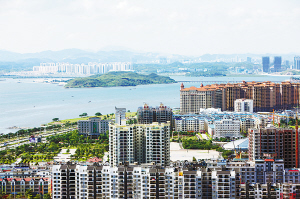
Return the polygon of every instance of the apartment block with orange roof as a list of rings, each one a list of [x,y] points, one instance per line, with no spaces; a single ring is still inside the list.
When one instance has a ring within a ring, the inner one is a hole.
[[[300,83],[296,83],[286,82],[276,83],[268,81],[262,82],[247,82],[243,81],[240,83],[214,84],[205,86],[201,85],[199,88],[193,86],[189,88],[185,88],[183,84],[181,84],[180,95],[180,108],[181,114],[190,114],[199,113],[200,108],[221,108],[222,111],[234,111],[234,103],[236,99],[244,98],[253,100],[253,112],[270,112],[274,110],[284,110],[296,107],[300,100]]]

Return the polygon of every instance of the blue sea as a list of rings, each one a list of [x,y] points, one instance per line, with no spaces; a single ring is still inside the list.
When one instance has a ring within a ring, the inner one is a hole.
[[[13,126],[22,127],[38,127],[46,123],[51,122],[53,118],[65,119],[76,118],[84,112],[91,116],[98,112],[105,114],[114,113],[114,107],[126,108],[131,111],[136,111],[138,107],[146,103],[152,106],[157,106],[161,103],[172,108],[179,108],[180,104],[180,83],[153,85],[142,85],[134,87],[93,88],[73,88],[67,89],[56,84],[42,83],[37,83],[38,79],[15,79],[7,78],[0,82],[0,133],[8,133],[18,131],[14,129],[6,129]],[[174,80],[210,81],[285,81],[291,77],[285,76],[243,77],[195,77],[171,76]],[[200,83],[185,83],[185,87],[196,86],[198,88]]]

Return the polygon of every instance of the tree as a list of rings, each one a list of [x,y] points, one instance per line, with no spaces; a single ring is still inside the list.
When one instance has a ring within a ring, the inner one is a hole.
[[[103,115],[99,112],[95,113],[96,116],[100,116]]]
[[[25,195],[28,199],[32,199],[33,197],[33,193],[32,189],[28,189],[27,191],[26,189]]]
[[[40,194],[38,194],[33,198],[36,199],[40,199],[41,198]]]
[[[44,195],[43,199],[51,199],[50,194],[49,195],[48,193]]]
[[[89,116],[88,115],[87,113],[82,113],[82,114],[78,116],[83,117]]]
[[[53,118],[52,121],[55,122],[59,121],[59,118]]]

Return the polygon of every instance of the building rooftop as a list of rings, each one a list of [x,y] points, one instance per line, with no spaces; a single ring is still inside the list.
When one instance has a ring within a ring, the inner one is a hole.
[[[224,149],[229,150],[239,149],[246,150],[248,149],[249,139],[247,138],[243,138],[245,139],[241,139],[230,142],[224,145],[223,146]]]

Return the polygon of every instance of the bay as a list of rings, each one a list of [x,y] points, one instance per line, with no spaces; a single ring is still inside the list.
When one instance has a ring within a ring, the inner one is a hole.
[[[153,106],[157,106],[161,103],[172,108],[179,108],[180,104],[180,87],[181,83],[167,84],[142,85],[134,87],[89,88],[74,88],[66,89],[56,84],[36,83],[37,79],[12,79],[8,78],[4,81],[0,81],[0,133],[8,133],[18,131],[14,129],[6,129],[13,126],[22,127],[38,127],[43,124],[51,122],[53,118],[65,119],[76,118],[84,112],[91,116],[98,112],[105,114],[114,113],[114,107],[125,108],[131,111],[136,111],[139,106],[143,106],[143,102]],[[238,81],[284,81],[290,78],[289,76],[273,76],[251,77],[198,77],[172,76],[170,77],[178,81]],[[195,86],[199,87],[200,83],[188,82],[190,83],[184,83],[185,87]],[[207,82],[202,83],[206,86]]]

